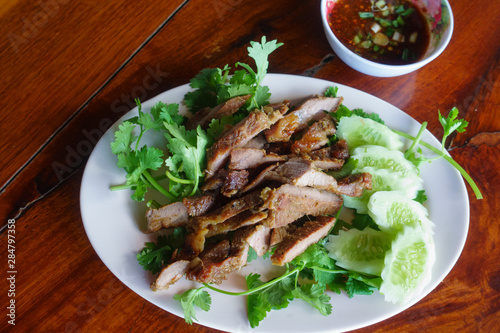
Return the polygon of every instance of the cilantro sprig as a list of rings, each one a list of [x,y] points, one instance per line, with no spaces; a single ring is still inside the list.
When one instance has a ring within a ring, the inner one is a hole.
[[[186,229],[179,227],[173,230],[170,235],[159,235],[156,242],[149,242],[145,243],[145,246],[136,256],[139,263],[145,270],[149,271],[153,274],[159,273],[163,267],[171,258],[174,251],[183,245],[186,234]]]
[[[252,273],[246,276],[247,290],[240,292],[232,292],[220,289],[208,284],[204,284],[200,288],[188,290],[182,294],[178,294],[173,298],[181,302],[186,322],[191,324],[195,318],[196,307],[206,312],[210,310],[211,297],[206,289],[230,296],[247,296],[247,305],[248,317],[251,327],[257,327],[270,311],[287,308],[289,303],[295,299],[301,299],[316,309],[325,316],[332,313],[331,297],[325,291],[329,289],[340,294],[342,289],[351,297],[358,295],[368,295],[380,287],[381,277],[371,277],[337,267],[334,260],[329,257],[326,249],[321,245],[324,240],[312,245],[304,252],[286,265],[286,271],[280,276],[266,282],[262,281],[260,274]]]
[[[115,133],[115,141],[111,143],[112,152],[118,157],[118,166],[122,168],[127,172],[125,185],[112,186],[112,190],[127,188],[133,189],[132,200],[143,201],[149,188],[153,188],[161,193],[170,201],[175,201],[187,196],[194,195],[198,189],[205,165],[206,151],[210,138],[201,128],[189,131],[184,128],[185,117],[179,115],[179,105],[159,102],[152,107],[149,113],[143,112],[141,103],[137,98],[138,115],[123,122]],[[162,149],[145,145],[141,146],[143,135],[150,130],[159,132],[164,135],[167,141],[166,147],[169,151],[169,155],[165,160]],[[163,166],[167,167],[163,175],[153,177],[150,172],[159,170]],[[168,189],[159,184],[158,180],[170,178]]]
[[[438,117],[444,131],[442,140],[441,141],[441,150],[425,142],[420,139],[427,124],[426,122],[423,123],[416,137],[400,131],[394,130],[392,131],[414,142],[405,154],[409,160],[413,162],[418,168],[422,163],[432,161],[439,158],[443,158],[455,168],[459,171],[463,178],[467,181],[474,193],[477,199],[482,199],[483,197],[478,187],[468,173],[450,156],[446,153],[445,144],[449,136],[454,132],[464,132],[468,124],[467,120],[457,118],[459,111],[455,106],[450,111],[447,117],[442,116],[440,112],[438,112]],[[433,158],[428,158],[424,156],[421,148],[416,146],[421,145],[438,155]]]
[[[267,72],[269,64],[268,58],[270,54],[283,44],[273,40],[268,42],[264,35],[260,42],[251,41],[248,50],[248,55],[255,60],[256,70],[246,63],[237,62],[234,67],[241,67],[244,69],[235,70],[233,74],[230,78],[231,67],[227,65],[223,68],[209,69],[204,69],[190,81],[190,85],[194,90],[186,94],[184,100],[190,111],[194,113],[205,107],[213,107],[234,97],[249,94],[252,96],[243,107],[246,111],[250,111],[263,105],[267,104],[271,95],[267,86],[262,86],[261,84]]]

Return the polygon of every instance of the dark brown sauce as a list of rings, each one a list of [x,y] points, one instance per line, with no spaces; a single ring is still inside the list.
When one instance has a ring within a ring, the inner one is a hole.
[[[379,63],[395,65],[409,64],[419,61],[425,54],[429,46],[430,34],[426,19],[422,12],[408,0],[387,0],[383,1],[359,0],[338,0],[328,17],[331,29],[338,39],[350,50],[367,59]],[[386,4],[378,7],[374,4],[382,4]]]

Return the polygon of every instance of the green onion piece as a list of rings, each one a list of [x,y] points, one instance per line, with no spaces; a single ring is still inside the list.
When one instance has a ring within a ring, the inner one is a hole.
[[[380,0],[376,2],[375,5],[375,6],[379,8],[383,8],[386,4],[387,3],[383,0]]]
[[[360,43],[361,40],[360,39],[357,35],[353,38],[353,43],[356,44]]]
[[[385,33],[388,37],[392,37],[395,31],[393,28],[389,27],[388,27],[385,32]]]
[[[374,45],[373,49],[376,53],[379,49],[379,46],[378,45]]]
[[[404,60],[408,60],[409,52],[409,51],[406,47],[403,51],[402,55],[402,59]]]
[[[374,13],[370,12],[359,12],[359,14],[360,18],[364,19],[368,18],[372,18],[374,17]]]
[[[405,23],[402,17],[403,16],[398,16],[397,21],[400,26],[403,26]]]
[[[401,13],[400,12],[401,16],[406,17],[410,15],[414,12],[414,9],[412,8],[408,8],[408,9]]]
[[[385,19],[379,18],[377,18],[376,16],[375,21],[377,21],[381,26],[386,28],[391,26],[392,25],[391,21]]]
[[[404,7],[405,6],[402,5],[398,6],[395,10],[396,13],[400,14],[405,11]]]

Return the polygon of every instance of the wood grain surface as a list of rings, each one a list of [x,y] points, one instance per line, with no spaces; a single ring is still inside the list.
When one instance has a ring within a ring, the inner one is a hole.
[[[469,172],[481,189],[485,199],[477,201],[469,187],[470,209],[470,230],[464,250],[453,270],[431,294],[409,309],[387,320],[356,332],[497,332],[500,325],[500,287],[499,234],[500,198],[496,191],[500,188],[500,119],[496,114],[500,104],[500,6],[497,1],[451,0],[455,21],[455,30],[449,46],[441,56],[417,72],[394,78],[375,78],[358,73],[345,65],[329,47],[320,20],[320,1],[264,1],[220,0],[152,1],[130,2],[111,0],[106,2],[54,0],[35,2],[15,0],[0,5],[0,106],[0,157],[0,197],[2,272],[0,332],[218,332],[197,324],[187,325],[184,320],[156,307],[133,292],[115,277],[100,260],[85,234],[79,210],[79,192],[84,166],[93,148],[107,128],[134,106],[133,99],[147,100],[166,90],[185,83],[203,68],[248,61],[246,46],[263,35],[284,42],[284,46],[271,55],[269,72],[303,75],[329,80],[365,91],[400,108],[419,121],[429,121],[428,129],[439,138],[443,133],[436,114],[457,105],[461,116],[470,122],[468,129],[447,142],[451,156]],[[7,226],[9,218],[16,220],[16,326],[8,324]]]

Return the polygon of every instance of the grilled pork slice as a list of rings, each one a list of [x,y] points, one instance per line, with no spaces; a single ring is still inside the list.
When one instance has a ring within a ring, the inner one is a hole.
[[[257,188],[263,184],[267,179],[267,175],[271,172],[278,167],[278,164],[274,164],[267,167],[263,170],[250,182],[240,191],[243,193],[245,193],[251,190],[253,190]]]
[[[260,224],[249,229],[249,232],[244,236],[244,240],[254,249],[258,256],[262,256],[270,250],[271,231],[273,230],[266,226]]]
[[[287,160],[289,158],[286,156],[278,155],[274,153],[267,154],[264,149],[246,148],[239,148],[231,150],[228,166],[229,169],[239,170],[243,170],[255,168],[265,164],[279,162]]]
[[[251,96],[252,95],[246,95],[244,96],[238,96],[231,99],[225,102],[220,104],[213,108],[204,108],[199,111],[191,118],[187,121],[186,128],[189,129],[193,129],[199,126],[206,128],[210,123],[214,119],[219,119],[225,116],[229,116],[235,113],[238,109],[242,107]]]
[[[199,216],[207,212],[211,208],[212,208],[215,202],[215,196],[210,194],[205,194],[189,197],[183,198],[182,203],[186,206],[187,210],[189,216]]]
[[[269,246],[272,247],[280,243],[290,234],[296,231],[297,227],[295,224],[292,223],[281,227],[271,229],[271,234]]]
[[[195,268],[189,271],[186,276],[188,279],[195,280],[201,283],[212,283],[219,284],[226,279],[231,272],[238,270],[246,264],[248,255],[249,245],[244,239],[243,234],[246,231],[240,228],[235,234],[231,242],[227,239],[223,240],[213,248],[200,254],[198,263]]]
[[[361,173],[357,174],[352,174],[347,176],[343,178],[338,181],[338,192],[348,196],[355,197],[360,197],[363,193],[364,189],[371,190],[372,188],[372,178],[371,174],[367,173]]]
[[[183,202],[175,202],[157,209],[149,209],[146,214],[147,224],[147,232],[150,233],[155,232],[163,228],[167,228],[183,226],[188,222],[189,217],[187,208]]]
[[[308,221],[302,226],[292,233],[291,233],[279,244],[271,258],[272,263],[278,265],[283,265],[289,262],[302,253],[311,245],[317,242],[328,234],[332,227],[333,227],[336,220],[334,217],[319,217],[314,221]]]
[[[269,128],[270,126],[283,117],[279,111],[275,111],[269,107],[268,108],[264,107],[263,111],[257,110],[252,112],[244,119],[234,126],[221,137],[213,146],[208,149],[207,156],[207,167],[206,172],[207,178],[211,178],[226,162],[230,154],[233,149],[245,146],[249,141],[265,129]]]
[[[336,133],[335,125],[331,116],[326,113],[321,119],[314,123],[308,128],[306,129],[301,138],[293,143],[291,147],[291,152],[295,154],[306,153],[316,150],[322,147],[328,143],[329,139],[328,137]]]
[[[259,190],[258,192],[253,192],[239,198],[235,199],[231,201],[227,204],[209,213],[196,217],[192,219],[191,224],[194,228],[203,229],[211,225],[219,224],[227,220],[232,217],[237,215],[246,210],[251,209],[259,205],[263,202],[260,196]]]
[[[221,191],[222,194],[227,197],[230,197],[234,195],[245,186],[248,182],[249,172],[246,170],[230,170],[227,175],[224,181]]]
[[[153,291],[165,290],[169,288],[168,287],[176,282],[189,271],[190,267],[190,260],[180,260],[174,262],[163,268],[155,281],[150,286]]]
[[[287,184],[275,189],[266,188],[261,192],[261,196],[264,201],[262,208],[268,208],[268,218],[262,223],[271,228],[281,227],[293,222],[305,215],[317,216],[332,215],[336,213],[341,207],[343,202],[342,198],[335,193],[310,187],[299,187]]]
[[[307,127],[309,122],[314,119],[320,119],[324,115],[324,111],[330,112],[334,112],[343,101],[342,97],[337,98],[317,96],[307,100],[296,109],[288,114],[281,120],[265,132],[266,138],[269,142],[288,141],[293,133],[295,133]]]
[[[209,225],[208,228],[207,238],[220,234],[225,233],[236,230],[243,227],[255,224],[267,218],[267,212],[258,212],[254,213],[250,210],[247,210],[221,223]]]
[[[351,175],[337,182],[335,178],[313,167],[312,161],[297,159],[292,159],[267,173],[265,177],[267,179],[302,187],[308,186],[333,192],[340,195],[355,196],[361,196],[364,189],[371,189],[371,175],[366,173],[355,175]]]

